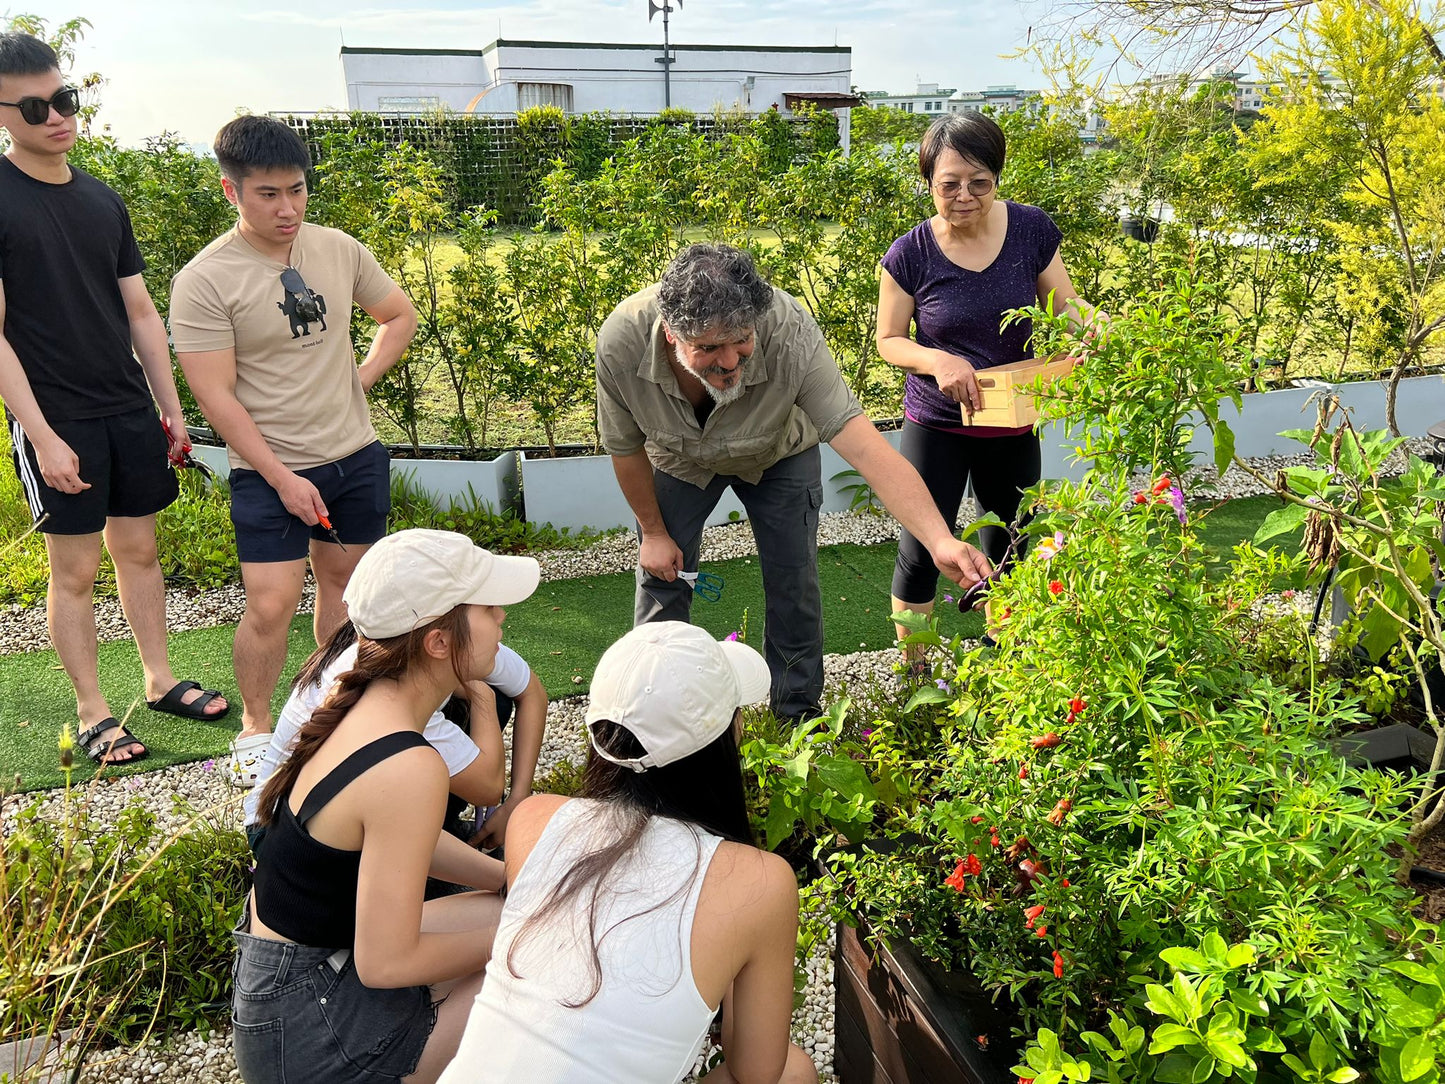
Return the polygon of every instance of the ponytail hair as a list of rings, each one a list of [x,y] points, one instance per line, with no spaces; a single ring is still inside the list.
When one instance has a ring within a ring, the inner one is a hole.
[[[349,621],[309,660],[301,673],[311,671],[318,656],[330,653],[332,662],[346,645],[332,653],[335,642],[349,628],[357,643],[356,666],[342,673],[320,707],[300,729],[288,756],[265,784],[258,805],[258,824],[269,827],[275,821],[280,802],[288,797],[299,774],[365,692],[374,679],[398,679],[424,659],[424,637],[434,629],[448,633],[452,645],[450,662],[459,685],[463,680],[463,663],[470,650],[470,623],[465,604],[404,635],[378,640],[359,636]],[[319,667],[313,680],[320,677]]]

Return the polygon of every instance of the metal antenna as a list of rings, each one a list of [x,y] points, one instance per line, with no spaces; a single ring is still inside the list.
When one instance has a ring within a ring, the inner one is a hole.
[[[670,51],[669,34],[669,16],[674,9],[673,4],[679,10],[682,6],[682,0],[663,0],[660,4],[653,0],[649,0],[649,23],[659,11],[663,16],[664,42],[663,56],[655,60],[664,67],[664,108],[670,108],[670,67],[675,61]]]

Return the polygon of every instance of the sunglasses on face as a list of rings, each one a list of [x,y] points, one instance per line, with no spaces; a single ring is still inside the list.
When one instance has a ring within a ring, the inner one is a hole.
[[[0,102],[0,106],[10,106],[18,109],[23,120],[30,125],[37,126],[47,123],[52,108],[62,117],[74,116],[80,108],[80,91],[73,87],[65,87],[48,99],[34,96],[26,97],[14,102]]]
[[[966,185],[967,192],[974,197],[980,197],[988,194],[996,185],[995,179],[987,177],[970,179]],[[939,196],[950,200],[956,198],[966,186],[957,181],[946,181],[934,185],[934,190]]]

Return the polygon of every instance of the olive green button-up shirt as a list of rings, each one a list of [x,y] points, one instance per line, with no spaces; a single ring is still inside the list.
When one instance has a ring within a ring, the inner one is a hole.
[[[773,304],[755,330],[755,351],[744,365],[743,394],[731,403],[715,406],[701,426],[669,363],[671,349],[664,331],[653,285],[622,301],[599,331],[596,364],[599,428],[602,446],[611,455],[628,455],[645,448],[652,466],[678,479],[704,488],[721,473],[756,485],[764,471],[780,460],[834,438],[850,420],[864,411],[847,387],[812,316],[790,294],[775,288]]]

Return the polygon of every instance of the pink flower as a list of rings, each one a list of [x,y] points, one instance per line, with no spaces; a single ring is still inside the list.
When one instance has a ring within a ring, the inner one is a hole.
[[[1176,486],[1171,486],[1168,490],[1168,497],[1170,502],[1173,507],[1181,525],[1184,525],[1187,521],[1187,515],[1185,505],[1184,496],[1181,490]]]
[[[731,642],[738,642],[740,639],[740,632],[734,631],[728,634],[725,638],[726,641]]]

